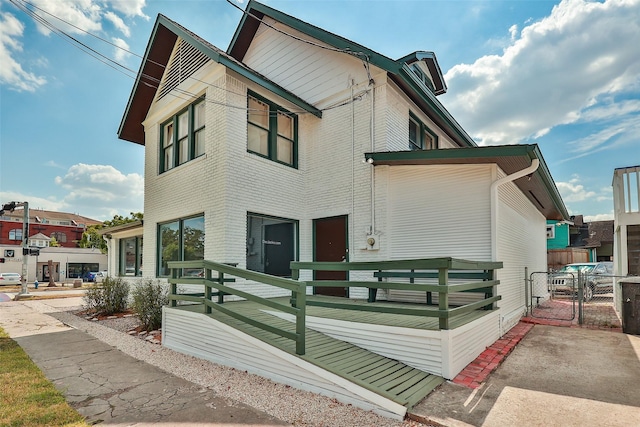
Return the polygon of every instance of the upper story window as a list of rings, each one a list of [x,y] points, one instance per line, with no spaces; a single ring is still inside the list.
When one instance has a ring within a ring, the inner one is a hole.
[[[50,236],[52,238],[56,240],[57,242],[62,243],[66,243],[67,241],[67,237],[66,233],[62,232],[52,232]]]
[[[9,240],[17,240],[21,241],[22,239],[22,234],[23,230],[21,229],[13,229],[9,231]]]
[[[417,117],[410,113],[409,122],[409,150],[429,150],[438,148],[438,136],[419,120]]]
[[[248,99],[247,128],[247,151],[293,167],[297,167],[297,116],[289,112],[275,104],[250,92]]]
[[[161,164],[160,173],[164,172],[204,154],[205,140],[205,108],[206,104],[204,99],[199,100],[174,116],[162,125],[161,142]]]

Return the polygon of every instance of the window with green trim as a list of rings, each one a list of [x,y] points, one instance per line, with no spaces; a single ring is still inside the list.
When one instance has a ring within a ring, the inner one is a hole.
[[[138,236],[122,239],[120,241],[119,273],[120,276],[142,276],[142,256],[143,240],[142,236]]]
[[[160,173],[164,172],[204,154],[205,138],[205,118],[206,104],[204,98],[200,100],[181,111],[166,122],[162,124],[161,140]]]
[[[438,136],[414,115],[410,112],[409,123],[409,150],[429,150],[438,148]]]
[[[297,116],[269,101],[251,92],[248,96],[247,129],[247,150],[251,152],[270,159],[297,168]]]
[[[171,272],[167,264],[170,261],[180,261],[203,260],[204,256],[205,233],[204,226],[204,216],[200,215],[195,217],[180,219],[158,225],[158,264],[157,266],[158,276],[165,277],[169,276]],[[182,275],[192,275],[197,276],[201,271],[201,269],[192,269],[188,272],[186,268]]]

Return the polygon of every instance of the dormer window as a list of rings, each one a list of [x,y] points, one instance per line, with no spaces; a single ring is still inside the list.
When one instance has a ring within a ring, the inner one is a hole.
[[[411,69],[418,78],[420,80],[433,92],[435,90],[432,82],[428,76],[425,73],[419,66],[418,63],[415,63],[411,65]]]
[[[438,136],[419,120],[414,114],[410,113],[409,122],[409,150],[430,150],[438,148]]]

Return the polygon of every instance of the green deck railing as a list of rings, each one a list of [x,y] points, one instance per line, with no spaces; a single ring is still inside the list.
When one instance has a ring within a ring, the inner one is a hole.
[[[171,270],[169,299],[171,307],[176,307],[178,301],[186,301],[204,304],[204,314],[211,314],[215,310],[253,326],[292,340],[296,343],[296,353],[301,355],[305,354],[305,335],[306,283],[238,268],[232,265],[203,260],[197,261],[178,261],[168,262],[168,266]],[[262,323],[243,315],[223,306],[225,295],[233,295],[295,316],[296,320],[295,333]],[[235,281],[235,277],[261,283],[290,291],[292,296],[290,305],[286,305],[237,289],[227,286],[227,283]],[[194,285],[204,285],[204,293],[198,294],[178,294],[177,284]],[[180,277],[181,269],[202,269],[202,277]],[[217,295],[217,301],[212,300]]]
[[[439,329],[449,329],[452,318],[480,309],[491,310],[501,298],[497,293],[498,281],[495,277],[495,270],[502,268],[502,262],[478,262],[452,258],[433,258],[408,260],[360,262],[291,262],[292,279],[284,278],[238,268],[233,265],[203,260],[195,261],[172,261],[167,264],[172,273],[169,281],[171,288],[169,298],[171,307],[176,307],[179,300],[203,304],[205,314],[210,314],[215,310],[253,326],[295,341],[297,354],[305,355],[305,318],[307,305],[340,309],[365,311],[439,318]],[[427,305],[431,304],[431,293],[438,293],[438,307],[421,309],[361,304],[356,305],[338,302],[306,300],[307,286],[318,287],[363,287],[369,289],[369,302],[375,302],[378,289],[389,289],[423,291],[427,293]],[[232,308],[223,306],[225,295],[233,295],[295,316],[296,322],[295,333],[269,325],[235,312]],[[291,291],[290,305],[286,305],[251,293],[246,288],[242,290],[231,287],[226,284],[234,281],[239,278]],[[302,270],[321,271],[372,271],[372,280],[321,280],[299,281]],[[455,307],[449,305],[449,295],[453,292],[475,292],[484,293],[485,299]],[[178,284],[205,286],[203,293],[178,293]],[[200,269],[203,277],[181,277],[182,269]],[[465,283],[450,283],[450,279],[466,279]],[[434,283],[419,283],[415,280],[432,279]],[[408,279],[408,282],[391,281],[394,279]]]
[[[376,281],[353,281],[317,280],[307,281],[307,286],[322,287],[363,287],[369,289],[369,302],[376,302],[377,289],[388,289],[422,291],[427,293],[427,304],[431,304],[431,293],[438,293],[438,309],[425,309],[405,308],[342,304],[338,302],[322,301],[307,301],[307,305],[313,305],[334,308],[433,317],[439,317],[439,329],[449,329],[451,318],[482,308],[489,310],[494,309],[501,298],[497,293],[497,286],[499,282],[495,277],[495,271],[503,266],[502,262],[482,262],[451,258],[432,258],[426,259],[361,262],[291,262],[293,280],[299,279],[301,270],[322,271],[371,271]],[[480,292],[486,294],[484,299],[457,307],[450,307],[449,294],[453,292]],[[437,283],[416,283],[416,279],[437,279]],[[467,279],[471,282],[451,284],[449,279]],[[409,282],[393,282],[394,278],[409,279]]]

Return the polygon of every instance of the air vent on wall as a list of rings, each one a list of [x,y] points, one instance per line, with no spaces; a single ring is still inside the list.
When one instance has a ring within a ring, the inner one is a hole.
[[[160,99],[169,93],[181,83],[186,80],[205,64],[208,62],[208,57],[196,48],[181,38],[171,60],[168,70],[165,74],[160,89],[158,99]]]

